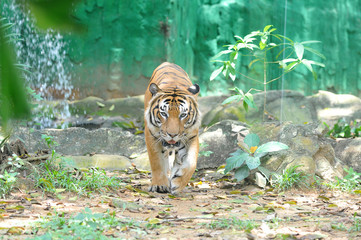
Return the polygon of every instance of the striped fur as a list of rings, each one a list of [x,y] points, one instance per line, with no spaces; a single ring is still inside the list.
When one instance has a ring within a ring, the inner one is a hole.
[[[179,193],[188,183],[196,167],[199,148],[198,132],[200,124],[200,114],[197,103],[197,98],[199,91],[199,86],[191,82],[187,74],[182,68],[175,64],[165,62],[156,68],[154,71],[145,94],[144,106],[145,108],[145,137],[152,173],[152,179],[150,191],[163,192],[161,193],[170,192],[173,194]]]

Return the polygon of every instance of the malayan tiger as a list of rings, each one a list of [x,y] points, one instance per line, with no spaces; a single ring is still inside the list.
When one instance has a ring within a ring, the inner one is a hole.
[[[180,66],[166,62],[156,68],[153,73],[146,91],[144,101],[145,137],[149,158],[152,174],[151,186],[148,191],[164,193],[170,192],[176,194],[183,190],[192,176],[195,170],[197,162],[199,147],[198,133],[201,119],[197,103],[197,97],[200,89],[197,83],[193,85],[186,72]]]

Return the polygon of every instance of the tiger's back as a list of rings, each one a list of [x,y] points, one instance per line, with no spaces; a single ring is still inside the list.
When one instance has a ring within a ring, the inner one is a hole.
[[[197,103],[197,96],[199,92],[199,85],[193,85],[185,71],[177,65],[166,62],[157,67],[154,71],[146,91],[144,104],[145,108],[145,135],[147,147],[152,173],[152,181],[150,191],[178,193],[185,187],[194,172],[197,161],[199,146],[198,133],[200,122],[200,114]]]

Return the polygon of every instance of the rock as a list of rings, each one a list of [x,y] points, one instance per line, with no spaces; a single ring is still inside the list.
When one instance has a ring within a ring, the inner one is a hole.
[[[324,91],[319,91],[318,94],[308,97],[307,97],[310,102],[315,107],[317,114],[317,118],[331,126],[335,124],[338,119],[344,118],[348,122],[359,119],[361,119],[361,99],[355,96],[348,94],[335,94],[330,92]]]
[[[335,149],[336,157],[340,159],[342,163],[346,164],[348,167],[352,167],[356,172],[361,172],[361,138],[356,138],[352,139],[337,139],[337,141],[335,145]]]
[[[118,155],[96,154],[95,155],[89,156],[69,156],[71,155],[65,156],[65,157],[71,160],[73,160],[74,164],[75,167],[80,168],[85,168],[98,167],[102,169],[111,170],[123,170],[128,168],[131,167],[131,161],[126,157]]]
[[[42,135],[53,136],[53,141],[57,143],[54,147],[55,151],[60,154],[66,155],[83,156],[89,154],[104,154],[119,155],[128,157],[134,153],[138,154],[146,151],[144,135],[136,135],[118,128],[109,129],[105,128],[96,129],[91,131],[83,128],[51,129],[38,130],[30,131],[26,128],[18,128],[13,134],[12,138],[19,138],[23,140],[26,148],[29,152],[35,152],[41,149],[46,149],[48,148],[43,139],[42,141]]]
[[[262,188],[265,188],[267,184],[267,180],[260,172],[256,172],[255,175],[255,181],[256,185]]]
[[[200,151],[211,151],[213,152],[209,157],[205,156],[200,156],[198,160],[197,169],[216,168],[220,166],[225,164],[225,160],[229,157],[229,154],[237,150],[237,135],[239,134],[243,137],[248,134],[248,129],[247,125],[241,122],[230,120],[224,120],[212,126],[204,131],[200,136],[200,143],[206,143],[207,147],[201,148]]]
[[[131,157],[131,162],[135,165],[137,169],[142,170],[150,171],[151,170],[150,165],[148,154],[149,153],[145,152],[139,155],[135,155],[137,156],[134,158]]]
[[[266,110],[267,112],[265,121],[270,121],[279,120],[286,121],[290,121],[296,124],[301,124],[307,122],[317,122],[317,114],[314,107],[305,96],[300,93],[295,91],[285,90],[284,92],[280,91],[268,91],[267,94]],[[202,121],[202,125],[209,126],[217,122],[228,119],[237,120],[252,124],[256,122],[263,122],[263,114],[264,110],[263,107],[265,94],[263,92],[254,94],[254,100],[258,109],[250,108],[248,112],[245,111],[241,102],[233,103],[224,106],[220,105],[216,105],[209,111],[205,114]],[[282,119],[281,116],[281,109],[282,111]]]
[[[266,106],[267,116],[266,121],[270,120],[272,121],[277,120],[294,122],[292,123],[296,124],[301,124],[307,122],[313,122],[317,121],[317,115],[313,106],[304,95],[296,91],[287,90],[281,91],[274,90],[270,91],[267,91],[266,98]],[[254,94],[254,101],[259,110],[251,109],[246,115],[246,122],[248,123],[257,121],[258,122],[263,121],[263,112],[264,100],[265,92]]]
[[[125,115],[130,118],[133,118],[138,120],[142,120],[144,115],[144,95],[139,95],[141,96],[137,96],[126,98],[120,98],[112,99],[105,101],[102,99],[94,97],[88,97],[84,99],[72,102],[69,105],[72,115],[85,115],[87,114],[105,116],[120,116]]]
[[[74,101],[69,103],[69,109],[73,116],[74,115],[78,114],[80,115],[91,114],[96,112],[102,107],[100,106],[104,106],[104,100],[100,98],[92,96],[90,96],[83,99]]]

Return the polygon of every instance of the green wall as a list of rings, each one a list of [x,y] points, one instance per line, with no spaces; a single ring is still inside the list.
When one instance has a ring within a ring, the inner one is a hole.
[[[194,81],[201,85],[201,94],[221,94],[228,91],[232,85],[229,80],[217,79],[209,83],[209,76],[216,66],[210,59],[221,50],[223,45],[234,41],[233,35],[243,36],[254,30],[262,30],[265,25],[272,24],[278,29],[277,33],[284,34],[284,27],[287,27],[285,35],[296,41],[319,40],[323,43],[313,46],[326,56],[327,60],[315,59],[324,63],[326,67],[317,69],[319,78],[316,82],[310,73],[300,67],[293,73],[286,75],[284,88],[297,90],[307,94],[315,93],[320,89],[333,91],[339,93],[350,93],[360,96],[361,90],[361,49],[361,0],[345,0],[339,1],[317,0],[151,0],[82,0],[74,7],[73,17],[86,26],[88,30],[83,34],[65,34],[65,38],[68,43],[68,56],[73,65],[72,76],[72,84],[80,89],[80,97],[94,95],[105,98],[143,94],[154,68],[164,61],[175,62],[185,69]],[[247,59],[243,58],[239,65],[240,72],[262,80],[262,73],[257,66],[249,71]],[[244,90],[263,87],[243,78],[239,78],[235,83]],[[280,75],[280,69],[267,69],[269,77]],[[280,89],[282,85],[280,80],[269,85],[269,89]],[[287,18],[285,18],[285,6],[287,2]]]
[[[175,62],[184,68],[194,80],[202,86],[202,94],[219,94],[228,90],[229,81],[218,79],[210,83],[208,78],[216,66],[209,60],[226,44],[233,41],[233,35],[245,35],[253,30],[261,30],[265,25],[272,24],[278,29],[277,33],[284,34],[284,28],[286,23],[286,35],[295,41],[320,40],[322,44],[312,46],[327,57],[323,62],[327,67],[317,69],[319,78],[316,82],[310,73],[300,67],[296,72],[286,75],[284,87],[311,94],[319,89],[360,95],[361,84],[359,80],[361,73],[361,0],[331,1],[327,0],[287,1],[287,16],[285,20],[285,0],[268,1],[234,0],[151,0],[122,0],[83,0],[76,8],[74,16],[88,27],[88,32],[82,36],[69,35],[70,50],[69,55],[75,65],[76,78],[75,85],[81,86],[81,92],[85,94],[93,94],[104,97],[139,94],[143,93],[153,69],[164,60]],[[245,90],[254,87],[259,88],[263,87],[241,77],[236,83]],[[241,63],[241,72],[263,79],[261,73],[255,70],[249,71],[246,66],[248,62]],[[281,80],[269,85],[270,89],[281,89]],[[279,70],[268,69],[268,73],[271,77],[279,74]]]

